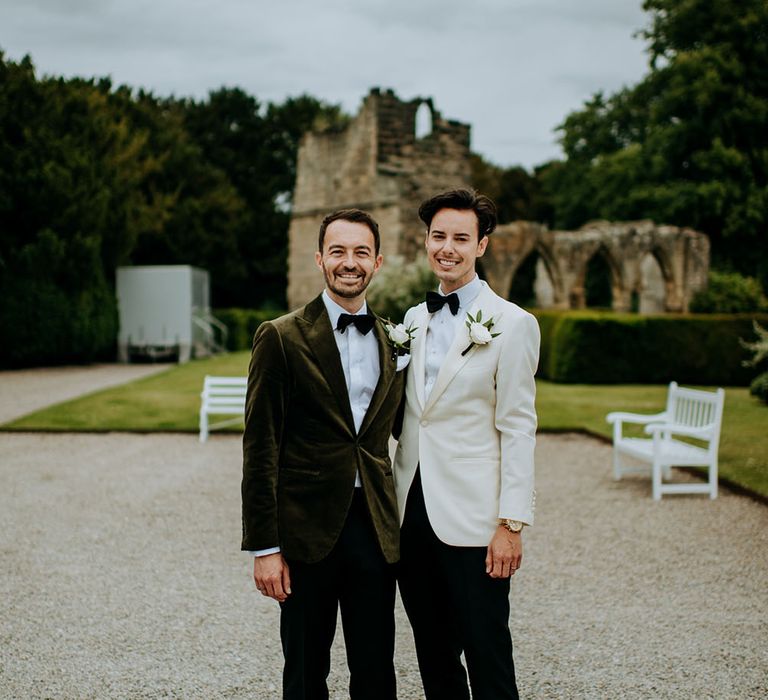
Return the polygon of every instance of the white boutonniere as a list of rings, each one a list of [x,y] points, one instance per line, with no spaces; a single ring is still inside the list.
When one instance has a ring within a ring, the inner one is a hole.
[[[492,339],[500,335],[500,333],[493,333],[491,332],[495,322],[492,317],[483,323],[482,318],[482,310],[478,310],[474,319],[471,314],[467,314],[466,324],[469,333],[470,345],[460,354],[464,356],[476,345],[485,345],[491,342]]]
[[[390,322],[385,322],[384,327],[393,349],[392,359],[402,356],[410,354],[410,346],[413,339],[418,328],[411,326],[406,328],[404,324],[394,324]]]

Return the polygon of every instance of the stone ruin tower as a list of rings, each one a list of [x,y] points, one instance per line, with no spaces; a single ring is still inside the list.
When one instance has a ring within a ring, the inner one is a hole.
[[[288,306],[292,309],[305,303],[322,290],[322,278],[314,263],[319,226],[325,215],[339,208],[357,207],[370,212],[380,225],[382,254],[414,259],[423,239],[423,225],[417,215],[418,207],[423,200],[442,190],[470,186],[470,126],[443,118],[434,108],[431,99],[418,98],[403,102],[391,91],[374,88],[364,99],[359,112],[344,130],[306,133],[302,139],[298,153],[297,174],[289,232],[288,281]]]

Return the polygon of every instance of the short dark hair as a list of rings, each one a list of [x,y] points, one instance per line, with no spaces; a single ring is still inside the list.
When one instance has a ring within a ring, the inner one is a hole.
[[[354,208],[348,208],[335,211],[325,217],[322,222],[319,230],[318,245],[318,249],[322,254],[326,229],[333,222],[339,220],[365,224],[373,234],[375,246],[375,254],[378,255],[380,248],[380,236],[378,223],[373,218],[370,214],[362,210]]]
[[[497,223],[497,213],[495,204],[490,198],[472,189],[461,188],[444,192],[436,195],[422,203],[418,213],[421,220],[426,224],[428,229],[434,216],[442,209],[471,210],[475,212],[478,222],[478,241],[495,230]]]

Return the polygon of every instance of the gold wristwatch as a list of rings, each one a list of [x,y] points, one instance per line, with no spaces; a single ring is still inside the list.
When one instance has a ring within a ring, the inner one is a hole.
[[[520,533],[524,526],[523,522],[511,519],[501,519],[500,522],[501,525],[510,532],[515,533]]]

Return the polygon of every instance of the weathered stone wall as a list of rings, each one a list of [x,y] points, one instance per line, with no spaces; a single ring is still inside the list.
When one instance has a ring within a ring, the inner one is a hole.
[[[424,229],[417,216],[418,205],[434,193],[453,187],[468,186],[470,182],[469,150],[470,130],[468,125],[446,120],[434,109],[431,101],[418,98],[403,103],[393,92],[373,89],[365,99],[358,114],[343,132],[306,133],[300,144],[291,223],[289,228],[288,291],[289,308],[294,308],[309,300],[322,289],[322,278],[314,263],[319,225],[326,214],[338,208],[358,207],[370,212],[380,225],[383,255],[400,254],[411,260],[422,246]],[[416,137],[416,113],[425,104],[431,114],[432,132],[420,138]]]
[[[539,286],[551,297],[539,305],[560,308],[582,308],[586,305],[584,286],[588,262],[596,255],[603,256],[611,271],[612,303],[615,311],[629,311],[633,305],[633,295],[637,295],[639,310],[648,313],[661,311],[687,312],[693,294],[706,287],[709,264],[709,240],[706,235],[686,228],[656,225],[650,221],[632,222],[591,222],[577,231],[551,231],[541,224],[529,222],[517,222],[499,226],[492,236],[483,261],[484,274],[493,288],[504,297],[508,294],[516,271],[528,256],[535,252],[540,256],[539,275],[546,274],[545,283]]]
[[[402,101],[391,91],[370,90],[357,115],[344,130],[306,134],[300,143],[292,216],[289,229],[288,302],[291,309],[308,301],[323,288],[322,276],[314,262],[319,227],[323,217],[337,208],[356,207],[369,211],[380,224],[383,256],[398,254],[410,261],[423,253],[424,227],[417,214],[420,203],[435,193],[451,188],[470,186],[470,126],[443,118],[428,98]],[[535,289],[540,307],[581,308],[585,306],[585,280],[588,263],[596,254],[603,257],[611,272],[612,302],[614,310],[625,311],[637,307],[642,312],[687,311],[692,295],[706,286],[709,263],[709,240],[705,235],[689,229],[657,225],[649,221],[627,222],[591,222],[575,232],[551,231],[541,224],[519,221],[498,227],[480,264],[491,286],[502,296],[508,297],[515,273],[530,254],[538,253]],[[431,131],[420,137],[416,133],[417,112],[421,109],[431,115]]]

